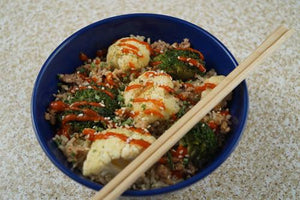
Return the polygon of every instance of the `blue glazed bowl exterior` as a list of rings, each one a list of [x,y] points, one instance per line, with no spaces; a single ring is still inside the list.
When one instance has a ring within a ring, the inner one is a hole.
[[[32,96],[31,109],[32,123],[38,140],[45,153],[54,164],[63,172],[71,178],[84,185],[95,190],[100,190],[103,186],[82,176],[78,170],[72,170],[70,165],[62,153],[53,142],[54,133],[49,123],[44,118],[44,114],[49,104],[53,99],[53,94],[57,92],[57,74],[62,73],[73,73],[77,67],[83,63],[78,59],[79,52],[83,52],[92,58],[96,56],[95,54],[97,50],[106,48],[117,39],[128,36],[131,34],[144,36],[154,41],[160,39],[170,43],[177,42],[181,42],[183,38],[189,38],[193,47],[199,50],[204,54],[207,68],[214,68],[218,74],[228,75],[237,65],[237,62],[225,46],[213,36],[201,28],[195,25],[180,19],[164,15],[150,14],[128,14],[105,19],[90,25],[82,29],[75,33],[58,46],[45,62],[40,71],[35,83]],[[248,110],[248,95],[246,83],[242,82],[234,91],[232,100],[229,106],[232,117],[232,130],[223,149],[207,167],[189,179],[168,187],[142,191],[127,190],[123,195],[138,196],[155,195],[177,190],[192,184],[208,175],[225,161],[234,149],[238,142],[245,126]]]

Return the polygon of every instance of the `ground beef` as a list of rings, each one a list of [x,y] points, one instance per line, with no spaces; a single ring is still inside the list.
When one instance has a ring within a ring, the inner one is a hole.
[[[50,111],[45,113],[45,119],[50,121],[51,126],[52,125],[55,125],[56,121],[56,116],[55,118],[56,113],[50,110]]]
[[[172,184],[173,182],[171,178],[172,178],[170,169],[164,165],[163,164],[159,164],[156,169],[156,173],[164,183],[168,184]]]
[[[60,73],[59,78],[62,82],[69,83],[74,83],[78,85],[79,85],[83,84],[84,80],[79,77],[76,73],[72,73],[74,74],[61,74]]]
[[[151,124],[150,123],[150,128],[148,129],[151,134],[155,137],[157,138],[161,135],[171,126],[172,122],[166,120],[162,120],[160,121],[156,121]]]
[[[173,43],[171,46],[170,44],[160,40],[157,41],[152,44],[151,43],[151,47],[155,52],[159,52],[162,53],[169,49],[174,48],[189,48],[191,46],[189,40],[190,39],[185,38],[182,42],[178,44],[179,43]]]
[[[182,42],[178,44],[179,43],[174,43],[173,42],[172,47],[177,48],[190,48],[191,45],[190,44],[189,39],[185,38]]]
[[[159,40],[157,41],[152,44],[151,45],[151,49],[152,47],[153,51],[162,53],[166,51],[166,50],[170,48],[170,44],[167,43],[163,41]]]

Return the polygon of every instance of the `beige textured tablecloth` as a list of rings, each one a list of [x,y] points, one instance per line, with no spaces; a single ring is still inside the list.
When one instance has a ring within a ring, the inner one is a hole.
[[[224,43],[237,59],[241,61],[254,50],[272,30],[281,24],[294,28],[298,32],[260,66],[247,80],[250,104],[248,122],[243,136],[237,148],[221,166],[205,179],[183,190],[161,196],[151,197],[154,199],[300,199],[300,193],[300,84],[300,34],[300,2],[295,0],[244,1],[233,0],[219,1],[165,1],[161,0],[151,1],[112,1],[106,0],[96,1],[88,0],[80,2],[68,1],[9,1],[1,0],[0,5],[0,65],[1,69],[0,78],[1,85],[0,90],[1,97],[0,118],[0,199],[89,199],[95,192],[70,179],[61,172],[51,163],[42,150],[38,143],[32,128],[30,114],[30,103],[33,84],[42,65],[50,54],[64,39],[77,30],[93,22],[115,15],[138,12],[159,13],[178,17],[199,25],[214,35]]]

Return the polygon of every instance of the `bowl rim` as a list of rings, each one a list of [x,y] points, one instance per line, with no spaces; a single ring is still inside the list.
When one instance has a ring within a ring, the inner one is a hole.
[[[179,18],[167,15],[158,14],[150,13],[134,13],[128,14],[119,15],[103,19],[86,26],[82,28],[75,32],[64,40],[49,56],[45,62],[42,66],[39,72],[34,85],[32,93],[31,102],[31,119],[34,131],[37,139],[44,152],[54,165],[61,171],[72,179],[81,184],[91,189],[99,190],[103,187],[99,184],[85,179],[77,175],[71,170],[62,165],[54,156],[50,153],[51,151],[42,139],[38,133],[37,124],[34,114],[36,111],[35,100],[37,95],[37,91],[36,89],[40,82],[41,78],[45,72],[46,67],[52,60],[58,52],[74,38],[90,29],[103,24],[108,23],[112,21],[120,19],[146,17],[159,18],[177,23],[183,24],[189,26],[202,32],[208,37],[212,39],[220,47],[221,47],[228,56],[232,61],[236,67],[238,64],[237,62],[229,50],[214,36],[202,28],[194,24]],[[142,196],[157,195],[172,192],[176,190],[182,189],[193,184],[198,181],[204,178],[210,174],[216,169],[221,166],[224,162],[231,154],[237,146],[245,128],[247,120],[249,106],[248,91],[246,81],[243,81],[241,84],[244,90],[245,111],[243,114],[240,125],[236,130],[241,134],[235,134],[232,139],[232,143],[230,143],[219,159],[215,160],[208,165],[205,169],[188,179],[172,185],[160,188],[148,190],[129,190],[125,191],[122,195],[127,196]]]

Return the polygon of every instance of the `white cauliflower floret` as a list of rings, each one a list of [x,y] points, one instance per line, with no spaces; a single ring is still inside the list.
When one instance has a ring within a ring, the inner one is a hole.
[[[136,80],[132,81],[127,87],[124,92],[124,100],[126,105],[133,105],[128,107],[131,111],[138,114],[134,118],[134,123],[136,127],[140,127],[145,128],[150,124],[155,121],[160,120],[166,120],[179,111],[179,104],[178,99],[170,93],[174,89],[174,85],[171,78],[168,74],[164,73],[159,73],[152,71],[148,71],[139,76]]]
[[[150,60],[150,46],[148,43],[141,41],[136,38],[132,37],[125,37],[127,38],[122,38],[117,41],[108,48],[107,61],[109,64],[116,68],[118,68],[124,71],[139,69],[144,67],[147,66]]]
[[[108,174],[115,175],[120,171],[132,160],[136,157],[143,151],[144,147],[134,143],[129,142],[132,140],[141,140],[150,144],[154,142],[155,138],[149,134],[143,134],[136,131],[123,128],[119,128],[115,129],[108,129],[98,134],[103,134],[103,135],[111,133],[121,134],[122,137],[129,138],[125,141],[121,138],[117,136],[111,135],[107,138],[103,139],[99,139],[93,142],[85,160],[83,166],[83,175],[88,176],[97,176],[101,174]]]
[[[222,75],[216,75],[218,76],[213,76],[209,78],[204,81],[204,85],[206,83],[211,83],[217,85],[226,77]],[[210,88],[206,88],[206,90],[204,90],[201,94],[201,98],[205,97],[212,89]]]

